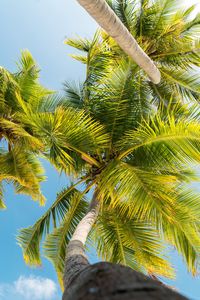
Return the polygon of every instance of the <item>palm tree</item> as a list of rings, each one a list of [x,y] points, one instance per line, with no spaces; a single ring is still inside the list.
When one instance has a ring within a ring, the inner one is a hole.
[[[118,14],[136,35],[141,44],[146,45],[147,53],[155,57],[163,75],[161,83],[157,86],[149,82],[145,75],[119,48],[114,41],[103,32],[98,32],[92,41],[80,39],[76,40],[68,40],[68,44],[86,53],[73,56],[87,65],[86,80],[82,86],[65,85],[66,96],[68,100],[68,107],[58,107],[54,113],[45,114],[35,113],[31,115],[31,127],[34,134],[38,135],[46,146],[45,153],[56,167],[74,177],[74,183],[63,190],[49,209],[33,226],[22,230],[18,239],[23,251],[26,262],[30,264],[41,264],[40,245],[46,235],[44,246],[45,256],[51,260],[57,272],[61,285],[63,273],[66,291],[70,287],[73,280],[89,264],[84,251],[85,246],[94,245],[99,256],[109,262],[124,264],[153,277],[162,276],[173,277],[173,269],[165,256],[167,251],[166,245],[172,245],[183,257],[190,271],[195,275],[199,269],[199,250],[200,246],[199,223],[199,205],[198,194],[190,186],[191,181],[200,180],[195,173],[194,166],[199,163],[200,139],[199,107],[196,103],[199,98],[198,78],[194,71],[199,65],[199,58],[196,27],[199,23],[199,16],[187,22],[192,9],[175,11],[173,5],[176,1],[143,1],[142,11],[131,5],[132,1],[123,1],[123,7],[115,0],[115,9]],[[159,32],[160,38],[156,39]]]
[[[43,148],[43,144],[37,137],[32,134],[30,127],[25,120],[27,119],[28,111],[44,110],[44,101],[47,109],[50,102],[52,92],[41,86],[38,81],[39,75],[39,70],[36,63],[28,51],[23,51],[21,57],[21,58],[17,65],[18,69],[15,73],[11,73],[4,68],[0,67],[0,141],[1,145],[0,152],[0,207],[5,209],[5,205],[3,201],[3,181],[12,182],[17,193],[24,193],[29,195],[34,199],[40,201],[40,205],[44,203],[44,197],[40,190],[40,182],[45,179],[44,175],[44,171],[38,158],[39,151]]]
[[[199,196],[187,184],[196,178],[191,166],[199,162],[199,144],[200,124],[191,117],[183,116],[179,118],[178,123],[173,114],[167,116],[152,116],[140,123],[138,127],[125,131],[123,136],[110,145],[110,135],[102,125],[86,116],[84,112],[71,109],[65,110],[60,109],[54,115],[49,115],[48,120],[41,121],[41,114],[35,120],[35,124],[51,130],[47,137],[52,143],[49,151],[53,162],[63,169],[63,165],[68,163],[66,170],[76,170],[79,175],[75,183],[62,191],[53,204],[41,218],[32,227],[22,230],[18,240],[23,249],[26,262],[33,264],[40,264],[40,245],[43,236],[52,231],[47,237],[44,245],[45,255],[53,262],[62,286],[64,268],[66,253],[67,259],[65,268],[65,287],[69,286],[72,280],[88,263],[83,248],[87,238],[95,244],[99,256],[107,261],[124,264],[152,276],[162,275],[168,277],[174,276],[172,268],[164,257],[166,243],[173,245],[183,257],[187,264],[190,271],[194,274],[198,271],[200,242],[199,231]],[[86,195],[89,190],[93,191],[93,198],[90,205],[86,199]]]
[[[152,81],[156,84],[160,82],[160,73],[156,66],[153,62],[146,54],[138,44],[131,33],[130,33],[126,27],[121,21],[119,17],[115,13],[109,5],[112,4],[112,1],[98,0],[97,1],[91,0],[77,0],[88,12],[97,22],[118,44],[124,51],[126,53],[147,73]],[[123,5],[123,1],[116,1],[122,5]]]
[[[130,61],[130,67],[135,69],[134,75],[137,91],[134,97],[141,99],[141,106],[143,98],[149,97],[149,101],[159,102],[167,106],[169,100],[173,98],[177,99],[183,103],[187,103],[188,101],[199,102],[200,89],[199,86],[199,68],[200,48],[199,37],[200,15],[193,17],[194,6],[186,9],[180,5],[182,1],[170,0],[160,1],[156,0],[152,1],[147,0],[141,1],[126,0],[120,1],[114,0],[108,2],[118,16],[150,58],[154,60],[160,71],[162,76],[160,84],[156,85],[148,81],[145,74],[137,65]],[[105,73],[109,69],[106,64],[110,64],[110,68],[119,63],[124,56],[124,52],[117,46],[113,39],[108,36],[105,32],[98,32],[92,41],[80,39],[68,39],[66,43],[84,52],[83,55],[75,55],[74,57],[87,65],[87,84],[90,83],[90,75],[91,77],[91,85],[96,83],[93,78],[95,73],[98,81],[98,70],[105,65]]]

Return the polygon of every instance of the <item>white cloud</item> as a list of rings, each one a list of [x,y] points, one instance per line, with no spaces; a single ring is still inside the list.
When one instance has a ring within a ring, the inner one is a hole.
[[[26,298],[24,299],[30,300],[28,299],[41,300],[48,300],[55,296],[57,289],[56,285],[52,280],[47,278],[37,277],[32,276],[28,277],[20,276],[16,282],[14,283],[14,287],[17,294],[21,295]]]
[[[10,286],[7,284],[0,284],[0,300],[4,299],[2,300],[6,299],[3,297],[6,296],[6,292],[9,288]]]
[[[0,300],[2,298],[4,294],[4,290],[3,286],[0,285]]]
[[[56,296],[58,296],[58,291],[56,283],[50,279],[41,277],[31,276],[27,277],[23,276],[21,276],[12,284],[0,284],[0,300],[8,299],[9,298],[13,298],[17,300],[19,296],[19,300],[55,300]]]

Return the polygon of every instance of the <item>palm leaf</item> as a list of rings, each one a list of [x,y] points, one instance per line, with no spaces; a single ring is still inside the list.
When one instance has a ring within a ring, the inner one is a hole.
[[[73,83],[65,82],[64,85],[64,89],[65,95],[67,99],[67,100],[73,107],[78,108],[83,108],[83,86],[81,84],[77,85]]]
[[[0,117],[0,126],[2,133],[2,135],[6,138],[7,138],[10,143],[15,143],[23,145],[24,148],[29,149],[27,148],[34,150],[42,149],[43,145],[41,141],[35,137],[31,135],[28,131],[26,131],[18,121],[14,122]],[[21,115],[19,113],[18,118],[19,120],[21,116]]]
[[[30,102],[30,99],[34,101],[34,98],[43,97],[51,93],[52,92],[48,90],[43,87],[38,83],[39,75],[40,70],[39,69],[35,61],[32,56],[28,50],[26,50],[21,52],[21,57],[17,65],[18,65],[18,71],[15,75],[15,79],[18,84],[20,88],[20,92],[21,96],[25,101]]]
[[[106,128],[110,135],[111,144],[113,143],[122,136],[124,132],[131,128],[137,127],[142,117],[146,115],[150,110],[148,95],[149,91],[142,85],[143,77],[139,84],[137,75],[134,78],[134,69],[130,65],[129,61],[122,60],[119,65],[107,74],[101,82],[90,89],[92,98],[90,100],[89,107],[91,114],[102,123],[105,124]]]
[[[74,166],[73,158],[70,154],[70,151],[77,153],[84,159],[86,159],[89,163],[98,165],[98,163],[90,154],[95,154],[98,149],[103,149],[107,147],[109,138],[105,131],[104,127],[100,123],[95,121],[84,113],[84,111],[78,111],[71,108],[58,107],[54,114],[50,113],[41,113],[28,115],[26,121],[27,125],[31,126],[35,135],[41,138],[48,147],[48,152],[50,156],[50,160],[58,166],[62,164],[63,169],[67,170],[68,164],[73,170]]]
[[[3,196],[3,187],[1,183],[0,184],[0,209],[5,209],[6,207],[5,203],[4,205]]]
[[[62,221],[70,210],[71,204],[72,199],[77,199],[78,195],[82,194],[75,188],[76,185],[81,183],[83,181],[77,182],[77,184],[65,189],[57,195],[57,198],[50,208],[47,211],[34,225],[24,229],[21,229],[17,238],[19,244],[22,249],[24,258],[26,262],[31,265],[37,265],[41,264],[40,249],[40,245],[43,236],[44,238],[49,232],[52,227],[56,228]]]
[[[86,201],[83,197],[82,193],[76,191],[72,196],[70,200],[69,206],[61,224],[56,228],[54,228],[53,232],[48,235],[45,241],[44,246],[44,254],[53,264],[57,273],[59,280],[62,283],[64,268],[65,257],[66,257],[67,246],[77,226],[86,213],[87,211],[88,205]]]
[[[184,117],[179,119],[178,123],[173,116],[169,116],[165,119],[162,119],[158,113],[155,117],[151,117],[148,121],[144,121],[144,122],[139,129],[131,131],[125,134],[123,140],[119,141],[118,145],[119,149],[123,153],[119,155],[120,160],[121,159],[129,154],[134,151],[141,147],[145,147],[154,143],[162,143],[167,145],[167,147],[172,147],[180,151],[183,156],[187,161],[187,156],[191,160],[199,161],[198,155],[199,149],[199,133],[200,127],[199,122],[188,119]],[[125,147],[127,149],[124,151]]]
[[[195,18],[194,18],[186,23],[184,26],[184,33],[191,34],[191,32],[189,32],[193,29],[195,28],[193,27],[197,27],[197,31],[199,29],[200,21],[200,13],[196,15]]]
[[[41,195],[39,183],[45,179],[44,175],[44,171],[39,162],[32,154],[27,153],[23,152],[21,148],[15,146],[10,152],[6,153],[4,152],[0,154],[0,181],[7,180],[13,182],[16,187],[16,191],[20,193],[21,192],[29,193],[33,198],[35,200],[40,200],[40,205],[44,204],[44,197]]]
[[[168,277],[173,276],[173,272],[168,261],[162,258],[163,248],[161,242],[161,238],[158,233],[151,224],[144,221],[138,221],[134,219],[121,218],[116,208],[112,211],[106,209],[100,218],[94,229],[96,234],[97,248],[98,253],[102,258],[115,263],[120,263],[141,271],[148,273],[152,273]]]

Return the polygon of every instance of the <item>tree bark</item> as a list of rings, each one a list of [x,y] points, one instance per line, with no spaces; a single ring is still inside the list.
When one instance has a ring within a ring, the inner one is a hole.
[[[169,289],[161,285],[156,281],[145,276],[144,275],[124,266],[107,263],[97,263],[97,264],[85,267],[77,276],[75,279],[65,291],[63,296],[63,300],[184,300],[188,299]]]
[[[64,272],[64,285],[65,289],[67,289],[76,277],[82,270],[86,268],[89,264],[87,257],[84,250],[84,246],[89,233],[98,216],[99,210],[99,202],[96,198],[96,192],[94,192],[93,198],[88,212],[78,225],[68,245],[68,249],[67,249],[65,265]]]
[[[124,52],[130,56],[148,75],[150,79],[153,83],[157,84],[161,81],[161,76],[160,72],[148,55],[145,53],[131,34],[118,17],[105,1],[106,0],[77,0],[82,7],[94,18],[97,22],[118,44]]]

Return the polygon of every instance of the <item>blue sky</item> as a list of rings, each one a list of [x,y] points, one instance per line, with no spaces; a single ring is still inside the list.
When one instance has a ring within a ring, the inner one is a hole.
[[[41,82],[48,87],[52,89],[61,90],[63,81],[68,80],[81,80],[84,76],[84,68],[77,62],[71,59],[68,55],[72,50],[63,43],[65,37],[84,36],[91,37],[96,28],[96,24],[79,6],[75,0],[68,1],[64,0],[1,0],[0,37],[1,41],[0,56],[0,64],[10,70],[15,70],[15,63],[20,55],[21,49],[29,49],[41,67]],[[28,268],[23,261],[20,248],[17,246],[15,238],[18,229],[30,225],[43,213],[46,208],[41,208],[27,197],[14,195],[11,187],[7,186],[5,196],[8,210],[0,212],[0,234],[1,238],[0,257],[0,300],[6,300],[10,299],[21,300],[57,300],[61,299],[61,293],[58,286],[56,276],[52,266],[48,261],[44,260],[43,265],[38,269]],[[179,257],[174,253],[172,253],[172,259],[173,263],[178,269],[177,280],[172,284],[180,291],[191,297],[191,299],[200,300],[200,282],[199,278],[193,279],[187,272]],[[59,176],[49,164],[45,163],[48,179],[42,186],[43,191],[48,200],[47,205],[48,207],[55,198],[56,194],[62,187],[66,185],[67,179],[63,176]],[[94,261],[94,255],[90,258]],[[37,294],[34,293],[37,288]]]

